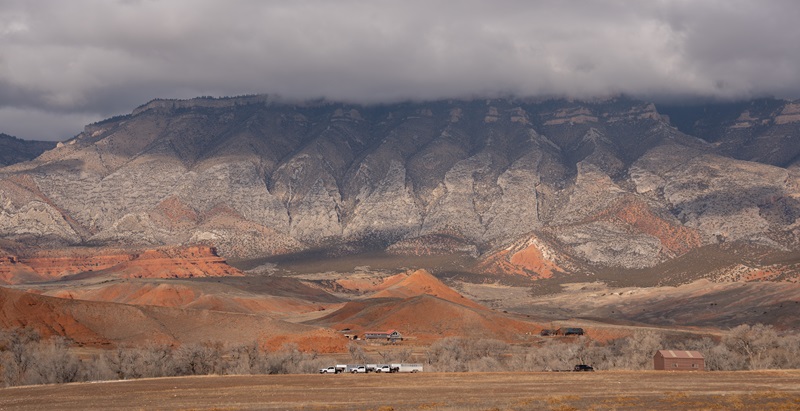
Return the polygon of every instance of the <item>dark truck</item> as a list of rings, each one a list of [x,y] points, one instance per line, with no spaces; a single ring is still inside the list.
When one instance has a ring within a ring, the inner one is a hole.
[[[595,370],[592,366],[584,364],[579,364],[575,366],[573,370],[575,372],[592,372]]]

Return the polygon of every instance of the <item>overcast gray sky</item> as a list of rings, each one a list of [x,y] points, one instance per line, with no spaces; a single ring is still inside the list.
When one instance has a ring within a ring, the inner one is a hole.
[[[202,95],[225,96],[259,93],[278,94],[288,98],[317,98],[365,102],[503,95],[584,97],[624,93],[647,97],[696,97],[741,98],[765,95],[790,98],[800,97],[800,0],[503,1],[435,0],[362,1],[150,0],[0,0],[0,131],[28,139],[65,139],[79,132],[84,124],[129,111],[154,98],[188,98]]]

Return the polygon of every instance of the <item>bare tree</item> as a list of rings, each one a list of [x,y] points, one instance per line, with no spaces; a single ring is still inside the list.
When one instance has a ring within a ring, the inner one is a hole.
[[[29,328],[15,328],[5,332],[0,335],[0,364],[3,370],[3,378],[5,385],[18,385],[26,383],[30,372],[36,360],[36,347],[41,338],[40,334],[36,330]]]
[[[745,324],[734,328],[730,332],[722,341],[730,351],[745,358],[745,368],[753,370],[771,368],[777,364],[772,363],[779,347],[779,339],[777,333],[772,326],[760,324],[750,325]]]
[[[609,345],[612,351],[611,355],[610,368],[626,369],[633,370],[651,369],[652,365],[653,357],[656,351],[664,346],[664,337],[662,333],[650,330],[644,330],[640,331],[636,331],[631,337],[615,340]]]
[[[406,347],[403,348],[399,350],[398,350],[393,353],[393,357],[397,362],[401,363],[409,361],[413,353],[413,352],[410,348]]]
[[[64,383],[77,381],[80,374],[80,363],[77,357],[69,351],[66,341],[61,338],[55,338],[39,344],[36,350],[36,360],[32,365],[32,374],[30,379],[27,383],[41,384]]]
[[[366,363],[368,360],[368,358],[362,347],[356,343],[352,342],[348,344],[348,351],[352,359],[358,363]]]
[[[198,344],[185,344],[178,348],[173,355],[177,375],[197,375],[224,374],[224,365],[221,343],[206,343]]]
[[[260,350],[257,341],[247,345],[235,346],[229,349],[231,361],[225,373],[232,374],[253,374],[266,373],[266,364],[264,356]]]

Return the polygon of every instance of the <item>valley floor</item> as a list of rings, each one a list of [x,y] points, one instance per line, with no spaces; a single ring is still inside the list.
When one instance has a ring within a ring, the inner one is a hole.
[[[464,410],[502,409],[515,410],[541,409],[564,410],[587,409],[604,410],[741,409],[786,410],[800,408],[800,370],[773,370],[769,371],[713,372],[603,371],[590,373],[459,373],[228,376],[169,378],[8,388],[0,390],[0,410],[88,410],[97,409],[138,410],[142,409],[245,410],[285,409],[336,410],[405,410],[409,409]]]

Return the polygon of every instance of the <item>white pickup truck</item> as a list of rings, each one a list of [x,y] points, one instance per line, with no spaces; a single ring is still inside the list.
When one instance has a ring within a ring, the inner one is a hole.
[[[336,367],[332,367],[334,366],[331,367],[323,368],[319,370],[319,373],[322,374],[331,374],[329,373],[336,374],[337,372]]]

